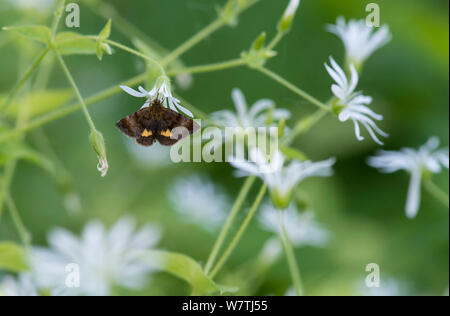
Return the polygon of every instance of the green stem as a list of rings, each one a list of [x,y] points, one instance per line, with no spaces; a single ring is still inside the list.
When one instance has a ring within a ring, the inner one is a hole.
[[[430,194],[440,202],[446,207],[449,208],[449,195],[440,188],[430,179],[423,181],[424,187],[425,188],[429,194]]]
[[[180,74],[189,73],[189,74],[209,72],[217,71],[241,66],[245,65],[245,61],[240,58],[239,59],[235,59],[228,61],[210,64],[183,68],[172,70],[167,72],[168,76],[175,76]]]
[[[265,194],[268,186],[264,183],[261,188],[249,212],[231,242],[212,270],[212,272],[208,275],[211,279],[217,274],[227,260],[230,255],[240,240],[240,239],[245,231],[254,215],[258,208]]]
[[[148,56],[140,52],[129,47],[114,41],[106,39],[104,42],[123,50],[142,58],[148,61],[157,65],[160,69],[162,75],[166,74],[164,67],[155,59]]]
[[[65,0],[59,0],[57,9],[55,13],[55,15],[52,26],[52,33],[51,42],[53,42],[57,33],[57,31],[61,17],[63,13],[65,4]]]
[[[38,57],[33,63],[30,67],[23,75],[16,84],[8,95],[6,99],[1,107],[3,110],[3,112],[1,116],[6,115],[10,109],[11,104],[15,96],[20,89],[28,80],[34,72],[38,67],[43,59],[48,53],[50,49],[51,48],[46,48]]]
[[[284,220],[284,211],[279,211],[279,221],[281,236],[282,241],[290,272],[293,282],[296,293],[299,297],[303,295],[301,279],[299,270],[297,262],[295,258],[295,254],[291,243],[288,235],[286,231]]]
[[[74,80],[72,76],[63,59],[59,53],[55,51],[55,53],[65,74],[75,93],[77,97],[85,116],[88,123],[92,132],[97,130],[87,108],[87,106]]]
[[[1,188],[0,189],[0,221],[3,211],[4,202],[6,201],[6,198],[9,193],[9,189],[11,185],[13,176],[17,165],[17,160],[13,160],[10,162],[5,166],[3,179]]]
[[[268,50],[272,50],[282,39],[285,33],[283,32],[277,32],[276,36],[275,36],[266,48]]]
[[[30,239],[30,235],[26,229],[15,204],[9,193],[7,193],[5,198],[7,206],[8,209],[12,220],[17,229],[19,235],[24,247],[28,249],[30,246],[31,241]]]
[[[293,84],[289,82],[277,74],[264,67],[256,67],[258,68],[254,68],[287,88],[306,100],[322,109],[329,111],[331,111],[331,107],[318,100],[304,91]]]
[[[174,50],[167,56],[162,60],[162,65],[166,65],[170,63],[186,52],[213,33],[219,29],[225,24],[223,20],[217,19],[185,42],[179,46]]]
[[[251,176],[246,179],[236,199],[228,217],[216,241],[210,254],[204,269],[206,275],[209,273],[218,254],[218,253],[222,246],[236,216],[241,208],[256,178],[255,176]]]
[[[162,64],[167,65],[193,47],[216,31],[221,28],[228,23],[228,20],[224,18],[219,18],[212,22],[199,32],[193,36],[174,50],[167,56],[162,60]],[[236,15],[237,17],[241,13],[255,4],[261,0],[248,0],[246,4],[241,7],[237,10]]]

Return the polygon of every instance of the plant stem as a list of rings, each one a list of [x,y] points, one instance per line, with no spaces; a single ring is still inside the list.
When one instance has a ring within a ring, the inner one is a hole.
[[[16,227],[21,240],[25,248],[29,249],[31,240],[30,239],[30,235],[26,229],[22,221],[16,206],[14,202],[9,193],[7,193],[5,197],[6,204],[13,222]]]
[[[331,107],[318,100],[304,91],[293,84],[289,82],[277,74],[264,67],[256,67],[258,68],[254,68],[287,88],[306,100],[322,109],[329,111],[331,111]]]
[[[203,29],[172,51],[171,53],[162,60],[162,65],[167,65],[203,40],[222,27],[227,24],[227,20],[220,17],[208,25]],[[236,16],[255,4],[261,0],[250,0],[236,12]]]
[[[53,22],[51,31],[52,31],[51,43],[52,42],[53,42],[57,33],[57,31],[59,24],[60,20],[64,10],[65,0],[59,0],[57,8]]]
[[[430,194],[440,202],[446,207],[449,208],[449,195],[435,184],[431,179],[427,179],[424,183],[424,187],[427,191]]]
[[[7,114],[10,108],[12,102],[15,96],[22,86],[26,83],[33,73],[38,67],[43,59],[48,53],[50,49],[50,48],[47,47],[38,57],[33,63],[30,67],[23,75],[16,84],[8,95],[6,99],[1,107],[3,110],[3,112],[1,116],[3,116]]]
[[[75,82],[61,55],[57,52],[55,52],[56,55],[65,74],[75,93],[77,97],[83,111],[85,115],[87,121],[90,127],[91,131],[96,131],[96,128],[94,123],[88,111],[87,106]]]
[[[261,188],[249,212],[231,242],[215,266],[212,271],[208,276],[212,278],[217,274],[224,264],[238,243],[258,208],[266,192],[267,186],[265,182]]]
[[[119,43],[111,40],[105,39],[104,42],[123,50],[142,58],[148,61],[157,65],[160,69],[162,75],[166,74],[164,67],[155,59],[148,56],[138,51]]]
[[[167,56],[162,60],[162,65],[166,65],[170,63],[186,52],[213,33],[222,27],[225,23],[221,19],[217,19],[189,39],[179,46],[174,50]]]
[[[13,160],[7,164],[4,169],[4,174],[3,178],[2,185],[0,188],[0,221],[2,216],[4,203],[9,192],[9,189],[11,185],[12,180],[17,164],[17,160]]]
[[[206,275],[209,273],[226,237],[231,227],[233,222],[248,194],[251,188],[255,181],[256,177],[254,176],[249,176],[245,181],[233,205],[229,215],[216,241],[210,254],[204,269]]]
[[[275,36],[266,48],[267,50],[271,50],[280,42],[283,37],[285,33],[281,32],[277,32],[276,36]]]
[[[198,73],[210,72],[222,70],[230,68],[237,67],[245,65],[245,61],[240,58],[239,59],[235,59],[228,61],[210,64],[189,67],[168,71],[168,76],[175,76],[181,74],[187,73],[191,74]]]
[[[298,265],[295,258],[295,254],[291,243],[288,235],[285,228],[284,217],[284,212],[282,209],[279,213],[279,222],[280,228],[281,238],[285,252],[294,286],[297,296],[302,296],[303,291],[302,290],[301,279],[299,270]]]

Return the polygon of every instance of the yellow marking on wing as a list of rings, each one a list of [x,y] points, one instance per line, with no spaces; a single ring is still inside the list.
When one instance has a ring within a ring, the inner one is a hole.
[[[146,128],[142,133],[141,136],[146,137],[152,136],[152,132],[147,130]]]
[[[165,131],[161,132],[161,135],[167,137],[171,137],[172,135],[171,131],[168,129]]]

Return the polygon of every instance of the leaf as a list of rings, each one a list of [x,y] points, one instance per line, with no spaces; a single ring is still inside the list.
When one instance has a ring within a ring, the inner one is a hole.
[[[61,32],[56,36],[55,41],[55,46],[59,53],[63,55],[84,54],[97,54],[97,46],[95,41],[91,38],[85,36],[81,34],[73,32]]]
[[[2,242],[0,245],[0,269],[9,271],[14,272],[19,272],[24,271],[28,269],[26,262],[26,257],[24,249],[18,245],[12,242]]]
[[[110,47],[107,43],[103,43],[104,40],[108,39],[111,33],[111,19],[109,19],[107,23],[103,29],[101,31],[97,39],[96,44],[96,48],[97,56],[99,60],[102,60],[103,54],[105,51],[108,55],[112,55],[112,51]]]
[[[223,286],[217,284],[204,274],[202,267],[193,259],[183,254],[157,250],[144,251],[139,257],[150,267],[161,271],[167,272],[184,280],[190,284],[192,288],[192,293],[195,295],[202,295],[215,293],[219,292],[221,294],[227,292],[232,293],[237,291],[237,288],[233,287]]]
[[[39,25],[32,25],[28,26],[17,26],[3,27],[3,30],[8,31],[10,31],[21,35],[27,38],[41,42],[45,43],[49,43],[51,38],[51,32],[49,28],[45,26]]]
[[[20,98],[16,98],[11,107],[7,115],[13,118],[17,118],[18,110],[25,102],[28,102],[29,108],[28,117],[33,118],[37,116],[51,111],[64,105],[73,98],[73,93],[71,89],[65,89],[61,90],[54,90],[38,91],[30,93],[25,96]],[[3,104],[6,97],[5,95],[0,95],[0,104]]]
[[[101,31],[99,35],[99,38],[103,39],[101,40],[108,39],[111,33],[111,19],[109,19],[107,23],[103,29]]]

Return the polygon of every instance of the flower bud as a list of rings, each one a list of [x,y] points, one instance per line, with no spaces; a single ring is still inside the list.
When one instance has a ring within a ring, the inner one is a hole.
[[[253,49],[256,50],[260,50],[264,46],[266,38],[266,33],[264,32],[262,32],[254,42],[253,45]]]
[[[99,161],[97,168],[101,173],[101,175],[103,178],[106,174],[108,170],[108,164],[106,156],[106,149],[103,135],[99,132],[99,131],[95,130],[91,133],[90,138],[90,140],[93,147],[98,157]]]
[[[291,26],[296,12],[300,3],[300,0],[290,0],[290,1],[279,23],[278,28],[279,32],[283,33],[288,32]]]

